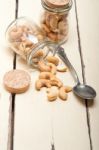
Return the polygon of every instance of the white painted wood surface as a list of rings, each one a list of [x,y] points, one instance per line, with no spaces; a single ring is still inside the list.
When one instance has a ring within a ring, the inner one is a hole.
[[[18,56],[15,64],[17,69],[23,69],[28,71],[31,75],[32,81],[29,91],[25,93],[20,95],[16,95],[15,100],[15,108],[14,141],[14,145],[13,150],[51,150],[51,144],[54,144],[56,150],[91,150],[90,145],[86,115],[86,109],[84,101],[83,102],[71,93],[70,92],[68,101],[63,102],[58,99],[56,102],[50,103],[47,101],[45,89],[40,92],[35,91],[34,84],[37,77],[39,73],[37,71],[33,72],[30,69]],[[85,67],[86,82],[92,85],[96,89],[98,94],[99,89],[98,82],[99,73],[98,71],[99,59],[98,61],[99,53],[98,49],[99,43],[99,32],[98,28],[99,24],[99,15],[98,10],[99,4],[98,0],[92,2],[83,0],[77,1],[77,5],[79,24],[82,50]],[[1,81],[0,88],[1,92],[0,103],[0,150],[7,150],[8,135],[9,113],[10,100],[11,96],[8,92],[6,92],[2,84],[2,79],[5,72],[13,68],[13,53],[6,48],[6,44],[4,40],[4,33],[7,26],[15,17],[15,1],[9,0],[4,0],[0,6],[0,19],[2,23],[0,26],[0,67],[1,69],[0,73]],[[69,24],[70,28],[69,35],[69,39],[67,43],[63,46],[66,50],[66,52],[71,62],[77,71],[81,81],[82,81],[81,63],[80,59],[78,43],[77,29],[77,25],[75,12],[74,1],[73,2],[73,7],[70,13],[69,18]],[[23,1],[25,0],[19,0],[18,16],[26,16],[31,18],[38,23],[42,9],[40,4],[40,0],[32,1],[34,0]],[[93,150],[99,150],[99,141],[98,143],[99,136],[98,132],[99,128],[99,119],[98,115],[99,111],[98,97],[97,95],[95,103],[88,108],[89,112],[91,131],[92,145],[93,143]],[[64,74],[59,73],[58,76],[61,78],[63,82],[72,86],[74,85],[74,81],[69,71],[68,73]]]
[[[15,1],[11,0],[5,0],[7,1],[2,1],[2,3],[0,5],[0,150],[7,150],[8,136],[8,132],[9,116],[9,109],[11,97],[11,94],[6,91],[5,90],[3,86],[3,77],[6,71],[7,71],[13,68],[13,53],[7,49],[5,39],[5,30],[10,22],[15,19]]]
[[[46,150],[47,149],[51,149],[51,143],[54,142],[55,149],[58,150],[62,149],[60,150],[71,149],[69,150],[77,149],[84,150],[82,149],[89,150],[90,148],[87,128],[86,117],[86,111],[84,103],[82,104],[79,99],[72,94],[69,94],[69,98],[67,102],[63,102],[58,99],[56,102],[51,103],[47,102],[46,97],[45,90],[42,90],[42,92],[36,92],[34,88],[34,83],[37,78],[38,73],[36,72],[32,72],[34,73],[31,73],[32,80],[32,84],[29,91],[26,93],[21,95],[17,95],[16,97],[15,126],[14,145],[14,149],[22,149],[26,150],[28,149],[32,150],[33,149],[39,150],[40,149]],[[79,75],[81,80],[82,80],[80,60],[79,52],[78,47],[78,42],[76,26],[75,10],[73,5],[73,7],[69,17],[70,31],[69,38],[68,42],[63,46],[66,50],[68,56],[75,67]],[[22,0],[20,1],[19,2],[19,8],[18,17],[23,16],[25,15],[29,17],[30,16],[34,21],[38,22],[38,18],[40,18],[41,11],[40,0],[39,0],[34,3],[30,0],[25,2]],[[65,84],[74,85],[73,79],[70,74],[71,73],[67,73],[65,74],[58,74]],[[18,60],[17,58],[17,68],[25,69],[27,70],[26,66],[22,64],[22,63],[19,58]],[[52,135],[52,127],[53,129],[53,138]],[[38,13],[34,13],[37,9]]]

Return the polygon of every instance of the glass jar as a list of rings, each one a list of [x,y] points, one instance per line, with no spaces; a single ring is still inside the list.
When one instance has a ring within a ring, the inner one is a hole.
[[[72,0],[41,0],[41,3],[44,9],[44,11],[41,17],[41,21],[40,22],[42,30],[46,33],[45,34],[48,38],[50,40],[57,43],[64,43],[68,38],[68,19],[67,19],[69,11],[71,8],[72,4]]]
[[[56,45],[51,42],[47,41],[45,35],[39,27],[29,19],[25,17],[21,17],[13,21],[8,27],[6,31],[6,37],[8,44],[9,47],[15,52],[19,55],[25,60],[26,60],[28,64],[33,66],[37,67],[37,62],[45,58],[49,53],[50,52],[54,52],[53,50],[55,49]]]

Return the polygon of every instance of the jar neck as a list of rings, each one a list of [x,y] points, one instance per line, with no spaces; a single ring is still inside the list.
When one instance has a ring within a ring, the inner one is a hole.
[[[52,53],[53,53],[54,55],[55,51],[59,45],[49,41],[44,41],[40,43],[35,46],[35,48],[33,48],[31,52],[28,56],[27,58],[27,62],[28,64],[33,66],[36,67],[36,66],[33,62],[33,60],[32,62],[33,57],[36,53],[37,52],[42,49],[43,51],[44,47],[51,47],[52,47],[53,51]],[[44,58],[48,55],[46,53],[46,56]],[[50,48],[49,49],[50,52]]]
[[[41,3],[44,9],[50,12],[55,13],[63,14],[68,13],[69,9],[70,10],[72,6],[72,0],[70,0],[70,2],[66,5],[64,7],[56,8],[52,8],[45,3],[44,0],[41,0]]]

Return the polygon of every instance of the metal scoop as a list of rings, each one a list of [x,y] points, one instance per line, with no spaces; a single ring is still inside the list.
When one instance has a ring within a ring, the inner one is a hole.
[[[73,87],[73,92],[78,96],[84,99],[89,99],[90,100],[95,98],[96,96],[96,92],[91,86],[83,84],[80,83],[78,76],[76,71],[68,59],[65,53],[63,48],[62,47],[58,47],[56,52],[57,52],[58,55],[70,70],[76,82],[76,86]]]

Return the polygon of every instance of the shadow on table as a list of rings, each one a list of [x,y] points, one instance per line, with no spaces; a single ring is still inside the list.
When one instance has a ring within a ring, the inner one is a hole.
[[[74,95],[79,103],[85,106],[86,104],[86,107],[94,107],[96,103],[96,100],[94,99],[89,100],[83,99],[74,94]]]

